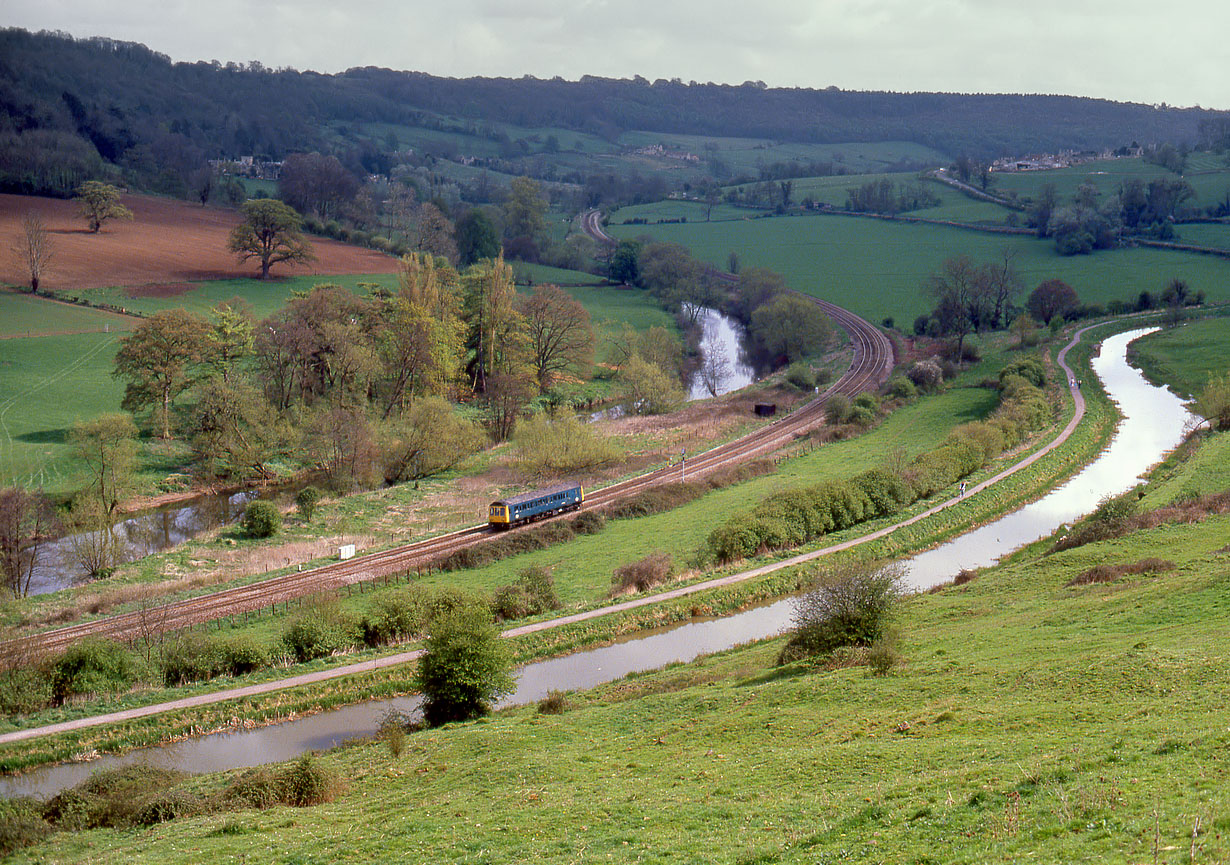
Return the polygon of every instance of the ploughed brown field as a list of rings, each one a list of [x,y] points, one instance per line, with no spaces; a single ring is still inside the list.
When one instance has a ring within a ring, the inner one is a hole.
[[[0,196],[0,281],[25,286],[28,277],[7,251],[17,242],[24,214],[33,211],[41,216],[54,241],[54,259],[43,278],[43,288],[54,291],[112,286],[153,286],[200,280],[251,277],[260,271],[255,259],[240,266],[235,255],[227,251],[228,235],[240,218],[237,211],[139,195],[124,195],[121,202],[133,212],[133,220],[107,220],[99,234],[90,234],[73,201],[4,194]],[[271,270],[271,279],[281,276],[395,272],[398,260],[385,254],[313,236],[310,240],[318,260],[305,266],[277,265]]]

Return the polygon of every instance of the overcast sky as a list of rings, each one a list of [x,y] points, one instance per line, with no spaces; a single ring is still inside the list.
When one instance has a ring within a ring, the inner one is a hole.
[[[327,0],[116,0],[4,0],[0,24],[141,42],[177,60],[250,61],[328,72],[370,65],[450,76],[625,77],[727,83],[761,80],[772,86],[914,91],[1059,93],[1137,102],[1230,109],[1230,0],[749,0]]]

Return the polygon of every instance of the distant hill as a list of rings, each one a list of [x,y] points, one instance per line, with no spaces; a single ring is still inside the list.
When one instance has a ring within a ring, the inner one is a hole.
[[[391,166],[399,141],[388,128],[416,128],[450,134],[463,127],[503,145],[508,170],[549,176],[563,164],[553,147],[538,150],[535,161],[520,163],[501,124],[572,131],[611,142],[630,131],[812,143],[896,141],[915,143],[952,156],[963,152],[981,158],[1038,151],[1112,148],[1136,142],[1197,142],[1202,126],[1228,114],[1199,109],[1180,109],[1062,96],[872,92],[769,88],[750,82],[739,86],[631,79],[456,79],[376,68],[356,68],[334,75],[265,68],[259,64],[179,63],[142,45],[103,38],[74,39],[66,34],[0,30],[0,190],[64,194],[83,177],[98,175],[105,163],[120,167],[147,188],[180,194],[205,160],[254,154],[278,161],[289,153],[317,150],[338,155],[352,170],[384,174]]]

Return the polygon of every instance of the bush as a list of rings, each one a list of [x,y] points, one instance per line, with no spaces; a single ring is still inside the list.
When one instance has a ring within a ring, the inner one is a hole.
[[[542,714],[555,715],[562,714],[567,710],[568,706],[567,700],[564,692],[557,690],[551,690],[546,697],[540,700],[537,705],[537,713]]]
[[[336,772],[324,765],[312,753],[306,753],[278,774],[278,778],[282,802],[289,805],[299,807],[316,805],[332,801],[340,791],[341,784]]]
[[[359,626],[364,644],[370,647],[395,643],[420,636],[426,630],[432,607],[432,597],[430,592],[421,586],[412,586],[401,590],[384,593],[376,599],[368,616],[364,616]]]
[[[137,809],[133,817],[133,824],[146,827],[199,813],[205,809],[205,803],[197,796],[185,790],[173,788],[156,795],[149,799]]]
[[[222,792],[221,797],[224,802],[244,807],[263,809],[272,807],[281,801],[281,785],[271,770],[265,766],[247,770],[232,780]]]
[[[871,673],[876,676],[886,676],[900,663],[901,657],[896,648],[896,641],[886,634],[875,641],[867,652],[867,660]]]
[[[795,628],[778,658],[779,665],[799,659],[828,653],[840,647],[853,646],[870,646],[883,636],[894,606],[902,593],[903,565],[895,564],[875,571],[859,571],[841,576],[796,599],[794,615]]]
[[[850,418],[852,405],[849,396],[837,392],[830,397],[825,405],[825,416],[830,424],[844,423]]]
[[[790,365],[787,369],[784,377],[786,382],[800,391],[812,391],[816,386],[816,378],[809,365],[802,362],[797,362]]]
[[[1044,366],[1038,357],[1024,357],[1013,361],[1001,369],[999,373],[999,381],[1002,389],[1005,380],[1012,376],[1017,376],[1024,379],[1037,388],[1044,388],[1047,380]]]
[[[270,537],[279,532],[282,526],[282,520],[281,513],[272,502],[261,500],[254,500],[246,506],[240,525],[247,535],[254,538],[265,538]]]
[[[517,424],[513,439],[515,457],[523,471],[533,476],[552,476],[609,465],[619,458],[620,453],[613,441],[598,434],[594,427],[584,424],[574,415],[553,419],[542,413]]]
[[[16,799],[0,800],[0,857],[6,858],[18,850],[39,843],[48,838],[53,830],[42,817],[43,805],[31,797],[21,797]]]
[[[433,621],[414,675],[414,687],[423,694],[423,712],[426,723],[432,727],[453,721],[466,720],[489,713],[493,701],[514,690],[514,682],[511,673],[511,650],[494,626],[487,610],[471,607],[439,616]]]
[[[553,579],[548,569],[539,566],[522,569],[517,581],[510,585],[503,586],[497,589],[492,605],[493,614],[499,619],[512,620],[540,614],[548,610],[557,609],[560,605],[555,589]]]
[[[302,663],[347,649],[356,641],[356,626],[344,612],[331,600],[317,600],[290,622],[283,633],[282,640],[289,651]]]
[[[891,396],[897,399],[911,399],[916,396],[917,390],[916,386],[910,379],[903,376],[896,376],[889,382],[889,392]]]
[[[578,535],[590,535],[600,533],[605,527],[606,517],[599,511],[587,511],[580,514],[571,521],[572,530]]]
[[[53,662],[49,675],[53,705],[61,705],[69,698],[77,695],[115,692],[127,689],[132,683],[135,673],[131,655],[120,645],[111,641],[94,639],[87,639],[71,647]]]
[[[311,521],[323,494],[320,490],[312,486],[307,486],[302,489],[296,494],[295,501],[297,507],[300,514],[305,521]]]
[[[933,392],[941,386],[944,379],[944,375],[939,363],[932,359],[925,359],[913,363],[906,374],[909,379],[916,387],[925,392]]]
[[[669,579],[673,570],[673,563],[670,555],[662,552],[655,552],[638,561],[621,566],[614,571],[612,583],[612,593],[617,594],[633,590],[640,592],[662,583]]]

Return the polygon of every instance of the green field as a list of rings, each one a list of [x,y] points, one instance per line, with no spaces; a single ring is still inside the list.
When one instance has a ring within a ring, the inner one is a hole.
[[[995,173],[991,192],[1001,194],[1013,193],[1026,198],[1036,198],[1044,185],[1054,184],[1059,203],[1070,202],[1080,184],[1090,182],[1097,186],[1103,199],[1116,194],[1124,181],[1137,178],[1146,184],[1153,179],[1176,180],[1180,176],[1160,166],[1148,163],[1137,157],[1096,161],[1055,170]],[[1230,167],[1221,158],[1211,154],[1193,154],[1189,159],[1186,173],[1181,177],[1194,188],[1197,198],[1187,204],[1203,207],[1221,200],[1230,187]]]
[[[44,487],[49,493],[67,492],[78,484],[77,465],[65,438],[73,422],[118,410],[125,386],[110,376],[120,335],[99,333],[0,340],[0,486]]]
[[[1230,721],[1224,617],[1230,608],[1223,547],[1230,519],[1222,515],[1196,525],[1167,526],[1051,556],[1038,544],[961,588],[911,598],[895,620],[901,661],[886,677],[872,677],[865,667],[773,666],[782,639],[769,640],[569,695],[564,715],[539,715],[532,706],[502,712],[489,719],[409,735],[399,757],[381,742],[357,743],[321,757],[346,782],[336,801],[311,808],[232,811],[174,821],[142,830],[70,832],[14,857],[14,862],[184,862],[311,863],[386,860],[449,862],[624,862],[807,863],[849,861],[929,863],[1046,862],[1220,862],[1230,856],[1230,793],[1223,765]],[[1065,583],[1093,564],[1133,563],[1147,556],[1169,559],[1177,568],[1100,585],[1069,587]],[[187,788],[209,797],[237,772],[192,779]]]
[[[0,338],[36,336],[55,334],[93,332],[101,333],[131,330],[138,322],[133,318],[89,308],[54,302],[44,297],[0,288]],[[5,355],[5,346],[0,342],[0,363]]]
[[[1175,242],[1203,247],[1230,250],[1230,224],[1192,223],[1184,223],[1175,226],[1176,235]]]
[[[966,253],[976,261],[994,261],[1006,247],[1016,251],[1015,264],[1029,291],[1047,278],[1060,278],[1073,286],[1084,303],[1105,303],[1113,299],[1134,300],[1141,291],[1160,292],[1168,281],[1177,277],[1186,280],[1193,291],[1204,290],[1210,302],[1230,301],[1230,259],[1147,248],[1101,251],[1089,256],[1059,257],[1052,243],[1025,236],[997,235],[941,226],[921,225],[836,215],[810,214],[707,224],[674,224],[643,226],[610,226],[611,235],[628,239],[644,233],[689,247],[698,258],[724,270],[730,250],[738,251],[742,266],[764,266],[781,272],[793,289],[832,301],[875,321],[891,315],[899,325],[908,328],[914,317],[930,309],[933,303],[922,289],[928,275],[937,272],[947,257]]]
[[[72,422],[119,410],[125,385],[111,376],[118,340],[140,320],[0,290],[0,334],[20,337],[0,340],[0,478],[0,485],[42,486],[50,493],[69,493],[77,483],[77,464],[64,437]],[[163,309],[184,308],[205,316],[215,304],[238,296],[248,302],[259,319],[283,306],[294,290],[307,290],[320,283],[338,283],[359,292],[366,283],[396,288],[397,275],[378,274],[329,277],[298,277],[266,282],[248,279],[209,281],[196,284],[189,292],[168,298],[130,297],[119,287],[78,293],[95,302],[111,303],[149,314]],[[674,319],[643,292],[615,289],[590,274],[532,265],[518,265],[518,272],[538,282],[559,282],[586,307],[596,324],[625,321],[640,329],[657,326],[675,329]],[[151,485],[177,469],[175,452],[147,441],[140,481]],[[79,330],[97,333],[38,336]]]
[[[1230,368],[1230,318],[1218,317],[1189,321],[1179,327],[1160,330],[1135,342],[1130,349],[1132,361],[1141,367],[1149,378],[1156,383],[1164,382],[1181,395],[1190,397],[1198,393],[1212,377],[1226,375]]]

